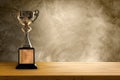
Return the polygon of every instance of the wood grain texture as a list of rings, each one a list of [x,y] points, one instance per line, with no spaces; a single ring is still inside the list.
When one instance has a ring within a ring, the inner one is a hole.
[[[16,62],[0,62],[0,76],[120,76],[120,63],[118,62],[37,62],[38,69],[36,70],[19,70],[15,69],[15,68],[17,64]]]

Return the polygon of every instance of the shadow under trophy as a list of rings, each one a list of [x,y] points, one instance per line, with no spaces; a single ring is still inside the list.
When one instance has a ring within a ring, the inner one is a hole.
[[[35,63],[35,50],[32,46],[29,38],[29,33],[32,29],[29,25],[35,21],[39,15],[39,11],[37,10],[33,11],[18,11],[17,16],[18,21],[23,25],[22,30],[24,33],[24,42],[22,47],[18,49],[18,66],[17,64],[16,69],[37,69],[37,67]]]

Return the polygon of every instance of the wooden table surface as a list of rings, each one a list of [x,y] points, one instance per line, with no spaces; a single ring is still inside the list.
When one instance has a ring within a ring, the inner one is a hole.
[[[38,62],[36,63],[38,67],[38,69],[34,70],[19,70],[15,69],[15,68],[17,64],[16,62],[0,62],[0,76],[120,76],[120,62]]]

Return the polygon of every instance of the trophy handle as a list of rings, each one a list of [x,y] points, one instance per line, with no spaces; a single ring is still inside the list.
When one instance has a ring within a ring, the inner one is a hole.
[[[33,11],[36,13],[34,13],[35,17],[34,20],[31,21],[33,22],[38,18],[39,14],[39,10],[38,10]]]

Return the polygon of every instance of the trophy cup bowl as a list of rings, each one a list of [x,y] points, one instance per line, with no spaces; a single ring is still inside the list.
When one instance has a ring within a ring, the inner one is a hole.
[[[24,42],[22,47],[18,49],[18,66],[17,64],[16,69],[37,69],[37,66],[35,64],[35,50],[32,46],[29,38],[29,33],[32,29],[29,25],[35,21],[39,15],[39,11],[37,10],[33,11],[18,11],[17,16],[17,18],[21,25],[22,24],[23,25],[22,30],[24,33]]]

